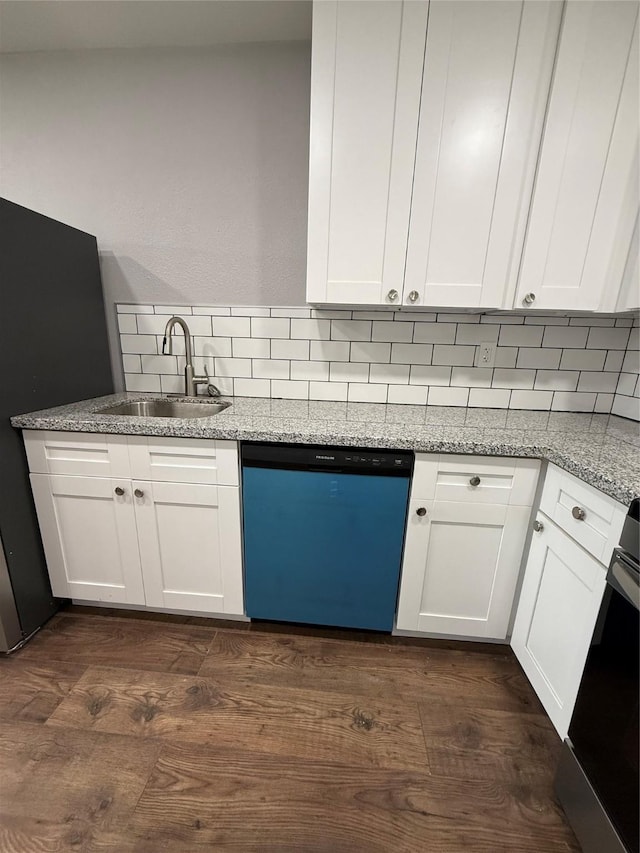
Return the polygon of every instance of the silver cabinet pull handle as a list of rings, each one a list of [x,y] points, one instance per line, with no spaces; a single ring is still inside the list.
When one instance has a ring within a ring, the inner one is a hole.
[[[419,299],[419,292],[415,290],[413,290],[409,292],[408,297],[409,302],[414,303],[416,303]]]
[[[471,477],[469,482],[471,486],[476,487],[481,484],[481,478],[477,475],[475,475]]]
[[[125,494],[125,490],[121,487],[117,486],[118,487],[115,487],[114,491],[117,496],[122,496]]]
[[[396,301],[398,298],[398,291],[394,289],[390,289],[387,295],[387,298],[392,302]]]
[[[523,300],[524,304],[528,305],[532,305],[535,301],[536,297],[535,293],[531,292],[525,295]]]
[[[416,510],[416,514],[420,517],[424,517],[427,513],[427,511],[425,507],[420,507]]]
[[[540,532],[544,529],[544,525],[539,521],[535,520],[533,524],[533,528],[535,532]]]
[[[144,492],[140,489],[136,488],[134,491],[134,494],[136,498],[140,498],[144,497]]]
[[[584,509],[578,506],[574,506],[572,509],[572,515],[574,519],[581,521],[585,519],[586,513]]]

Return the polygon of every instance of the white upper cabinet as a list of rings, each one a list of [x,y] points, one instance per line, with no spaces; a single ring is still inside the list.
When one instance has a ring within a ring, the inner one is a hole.
[[[309,302],[367,304],[396,303],[402,291],[427,19],[428,2],[357,2],[314,2],[313,23],[307,295]]]
[[[434,2],[430,3],[404,292],[404,303],[457,307],[502,307],[515,286],[560,22],[561,5],[541,2]]]
[[[490,0],[411,2],[321,2],[314,4],[307,299],[319,303],[503,307],[514,292],[561,15],[561,4],[554,2],[494,2]]]
[[[517,293],[514,307],[611,311],[634,306],[633,285],[624,279],[638,277],[630,249],[638,208],[638,3],[622,1],[583,0],[566,4]],[[625,293],[617,302],[623,281]]]

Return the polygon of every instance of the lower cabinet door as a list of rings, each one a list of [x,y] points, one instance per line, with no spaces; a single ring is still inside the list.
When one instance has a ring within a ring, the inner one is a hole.
[[[136,525],[130,481],[90,476],[75,476],[31,474],[31,483],[53,592],[56,596],[109,603],[145,604],[145,597],[138,550]]]
[[[511,640],[513,650],[561,738],[566,736],[606,582],[606,569],[543,515],[539,514],[537,520],[543,528],[534,535],[529,554]]]
[[[530,507],[438,501],[422,501],[414,499],[410,501],[397,619],[397,629],[443,634],[498,639],[506,637],[530,514]]]
[[[196,611],[211,614],[242,615],[243,600],[239,487],[196,484],[133,481],[134,501],[147,606]]]

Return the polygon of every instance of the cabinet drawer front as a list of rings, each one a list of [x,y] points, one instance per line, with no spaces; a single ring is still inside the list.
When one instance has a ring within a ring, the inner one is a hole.
[[[126,436],[48,431],[24,431],[24,440],[30,471],[34,473],[85,476],[130,478]]]
[[[538,460],[452,455],[429,455],[417,454],[412,489],[412,498],[433,499],[442,501],[531,506],[534,498],[539,466]]]
[[[545,480],[540,509],[599,561],[608,566],[613,549],[618,543],[627,509],[615,500],[553,465],[549,465]]]
[[[135,479],[181,483],[239,485],[237,446],[236,442],[205,439],[155,438],[140,436],[130,436],[128,440],[131,469],[131,476]]]

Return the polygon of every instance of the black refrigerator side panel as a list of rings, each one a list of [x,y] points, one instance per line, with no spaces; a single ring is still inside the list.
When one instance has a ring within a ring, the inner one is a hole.
[[[27,635],[44,622],[56,608],[52,598],[30,489],[27,464],[21,434],[10,426],[9,418],[17,414],[111,393],[113,389],[101,278],[95,237],[0,198],[0,359],[2,382],[0,399],[0,531],[23,633]]]

